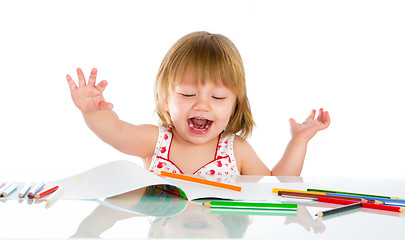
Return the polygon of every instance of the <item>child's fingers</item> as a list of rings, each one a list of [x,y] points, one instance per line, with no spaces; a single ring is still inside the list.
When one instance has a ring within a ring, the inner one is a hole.
[[[79,87],[81,86],[85,86],[86,84],[84,75],[81,69],[79,68],[77,69],[78,79]]]
[[[95,68],[93,68],[90,75],[88,82],[88,85],[92,86],[96,86],[95,85],[97,74],[97,69]]]
[[[330,121],[330,116],[328,111],[325,111],[324,114],[324,119],[323,121],[325,124],[327,128],[330,124],[331,120]]]
[[[105,89],[108,84],[109,83],[105,80],[104,80],[100,82],[96,87],[97,90],[102,93]]]
[[[297,122],[292,118],[290,118],[289,121],[290,127],[293,127],[297,125]]]
[[[75,83],[69,74],[66,76],[69,87],[71,91],[77,88],[76,84]]]
[[[318,115],[317,120],[323,121],[324,115],[324,110],[325,109],[321,108],[320,107]]]
[[[308,120],[314,120],[315,116],[316,110],[312,109],[314,110],[311,110],[311,112],[307,119]]]

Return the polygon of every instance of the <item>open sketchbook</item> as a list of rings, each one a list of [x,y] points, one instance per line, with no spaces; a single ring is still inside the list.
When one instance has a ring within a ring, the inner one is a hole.
[[[237,182],[231,184],[239,186],[243,189],[241,192],[200,184],[166,177],[162,177],[151,172],[130,161],[114,161],[96,167],[78,174],[59,180],[45,183],[44,189],[50,188],[56,185],[60,186],[64,188],[62,193],[57,199],[87,200],[92,199],[103,199],[150,186],[162,186],[167,189],[177,189],[189,200],[193,200],[201,198],[218,198],[238,200],[277,201],[282,199],[272,192],[272,188],[282,188],[301,189],[305,190],[308,187],[318,187],[313,184],[295,183],[241,183]],[[16,199],[19,191],[26,183],[19,183],[18,188],[14,193],[7,197],[7,199]]]

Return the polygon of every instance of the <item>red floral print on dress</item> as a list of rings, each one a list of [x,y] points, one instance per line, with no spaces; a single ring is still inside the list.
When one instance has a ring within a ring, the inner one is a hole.
[[[208,171],[205,173],[208,175],[214,175],[215,174],[215,170],[212,169]]]
[[[166,166],[167,164],[168,163],[160,162],[157,164],[157,168],[161,169],[162,168]]]
[[[225,137],[220,136],[216,148],[216,152],[214,160],[210,161],[195,171],[193,174],[203,175],[210,176],[230,176],[221,180],[225,181],[234,179],[233,177],[240,174],[237,167],[233,151],[233,143],[234,135],[229,135]],[[183,174],[180,168],[178,168],[176,164],[170,160],[170,151],[171,143],[173,138],[173,134],[170,128],[159,127],[159,135],[154,154],[151,161],[150,170],[163,170],[169,172],[175,171],[178,173]],[[193,156],[190,156],[190,160],[192,160]],[[213,179],[214,181],[217,179]]]
[[[161,147],[160,150],[161,153],[165,153],[166,151],[166,147]]]

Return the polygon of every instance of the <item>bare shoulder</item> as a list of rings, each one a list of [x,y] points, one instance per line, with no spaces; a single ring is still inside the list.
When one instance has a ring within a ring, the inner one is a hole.
[[[241,137],[236,135],[234,139],[234,152],[238,167],[242,175],[260,175],[262,176],[267,175],[271,175],[271,173],[267,166],[262,162],[250,144],[246,140]]]

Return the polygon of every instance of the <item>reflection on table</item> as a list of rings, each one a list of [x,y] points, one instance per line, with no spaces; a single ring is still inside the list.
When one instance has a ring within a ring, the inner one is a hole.
[[[168,193],[157,187],[148,187],[134,191],[100,201],[100,205],[88,216],[82,221],[72,238],[81,237],[98,237],[110,228],[118,221],[126,219],[145,215],[149,216],[150,226],[148,237],[155,238],[243,238],[247,229],[254,219],[254,215],[261,215],[285,217],[285,224],[298,224],[308,230],[313,229],[313,233],[326,231],[324,224],[313,219],[305,206],[298,206],[297,212],[271,212],[267,213],[243,210],[237,211],[214,211],[205,207],[198,203],[192,203],[176,195]]]

